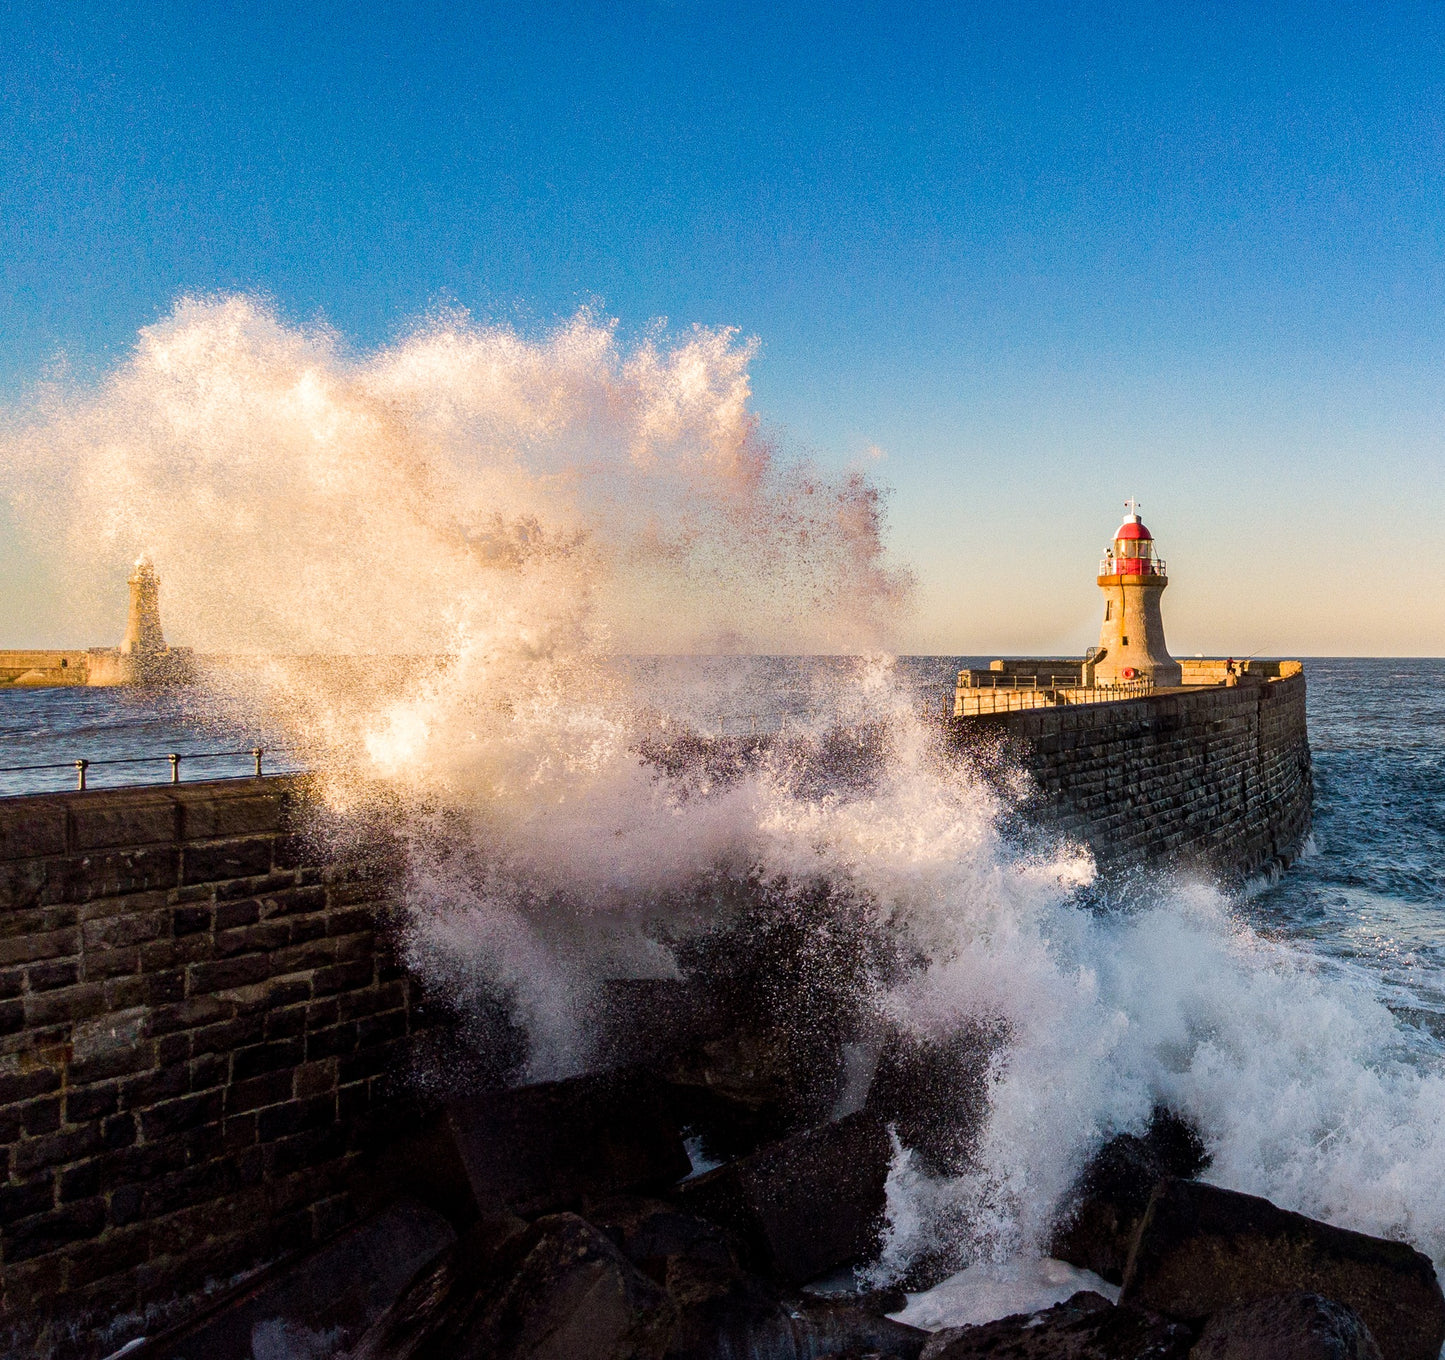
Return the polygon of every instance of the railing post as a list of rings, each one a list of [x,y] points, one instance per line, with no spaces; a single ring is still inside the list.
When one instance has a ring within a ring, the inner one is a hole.
[[[177,785],[180,781],[180,765],[182,757],[179,753],[171,753],[168,757],[171,768],[171,777],[170,782]]]
[[[75,763],[77,774],[77,790],[83,791],[87,788],[86,773],[89,762],[84,759],[77,759]]]
[[[252,754],[254,758],[254,769],[255,777],[259,778],[262,777],[262,766],[263,748],[258,747],[252,749]]]

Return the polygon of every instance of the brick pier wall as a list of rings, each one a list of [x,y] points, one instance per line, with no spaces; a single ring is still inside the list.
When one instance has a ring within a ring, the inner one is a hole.
[[[0,1353],[95,1357],[168,1322],[201,1290],[329,1235],[352,1215],[348,1179],[372,1129],[405,1106],[394,1078],[419,1019],[415,989],[387,951],[385,925],[392,906],[384,863],[326,868],[293,831],[302,802],[299,785],[273,779],[0,800],[0,1301]]]
[[[1227,879],[1242,878],[1292,861],[1309,833],[1313,789],[1305,710],[1305,678],[1302,672],[1263,682],[1175,691],[1122,702],[1034,709],[951,720],[951,738],[962,747],[1024,765],[1036,784],[1043,814],[1065,832],[1090,844],[1103,867],[1173,864]]]

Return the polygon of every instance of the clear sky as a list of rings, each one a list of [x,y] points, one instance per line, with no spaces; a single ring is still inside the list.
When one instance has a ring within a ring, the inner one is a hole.
[[[923,586],[912,650],[1074,652],[1096,638],[1099,603],[1091,572],[1127,496],[1137,496],[1172,568],[1165,613],[1175,651],[1445,654],[1445,393],[1445,9],[1434,5],[1226,4],[699,5],[680,0],[582,5],[0,3],[0,398],[15,400],[54,367],[101,373],[183,292],[259,290],[295,321],[326,320],[360,348],[386,341],[439,302],[538,329],[590,302],[638,332],[653,320],[735,326],[762,341],[753,376],[758,411],[791,444],[837,466],[865,460],[892,489],[893,542]],[[43,592],[22,600],[30,569],[2,546],[4,642],[46,642]]]

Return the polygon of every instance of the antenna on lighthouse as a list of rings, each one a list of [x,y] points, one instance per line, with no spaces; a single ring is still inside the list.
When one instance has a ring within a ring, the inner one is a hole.
[[[1140,506],[1136,498],[1130,498],[1124,503],[1126,511],[1131,519],[1138,520]]]

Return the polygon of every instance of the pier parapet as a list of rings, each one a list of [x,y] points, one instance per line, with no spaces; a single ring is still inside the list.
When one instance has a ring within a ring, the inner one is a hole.
[[[998,696],[1020,695],[1019,701],[974,709],[949,721],[950,742],[990,768],[1028,773],[1031,789],[1024,801],[1028,815],[1088,845],[1102,868],[1151,865],[1203,871],[1208,876],[1232,882],[1291,863],[1305,842],[1312,817],[1312,764],[1307,732],[1305,675],[1299,661],[1252,662],[1231,684],[1212,678],[1227,662],[1184,662],[1210,677],[1205,683],[1153,688],[1133,696],[1095,687],[1107,699],[1093,702],[1030,702],[1033,691],[999,689]],[[971,694],[985,698],[992,692],[981,688]]]
[[[1167,570],[1133,500],[1097,571],[1105,605],[1099,645],[1080,658],[1017,658],[959,671],[951,709],[951,736],[956,745],[982,756],[1005,752],[1009,768],[1023,767],[1032,776],[1038,811],[1089,844],[1102,864],[1174,863],[1198,867],[1231,880],[1289,863],[1305,841],[1311,821],[1312,779],[1305,706],[1305,679],[1301,661],[1221,658],[1173,659],[1165,643],[1160,597],[1168,582]]]
[[[244,1273],[327,1239],[359,1213],[354,1173],[370,1154],[373,1138],[416,1117],[404,1075],[424,1024],[418,987],[401,966],[393,937],[397,888],[393,846],[382,836],[338,860],[309,839],[304,780],[268,778],[0,799],[0,1116],[9,1158],[0,1165],[0,1355],[97,1360],[131,1338],[193,1314],[213,1291]]]

